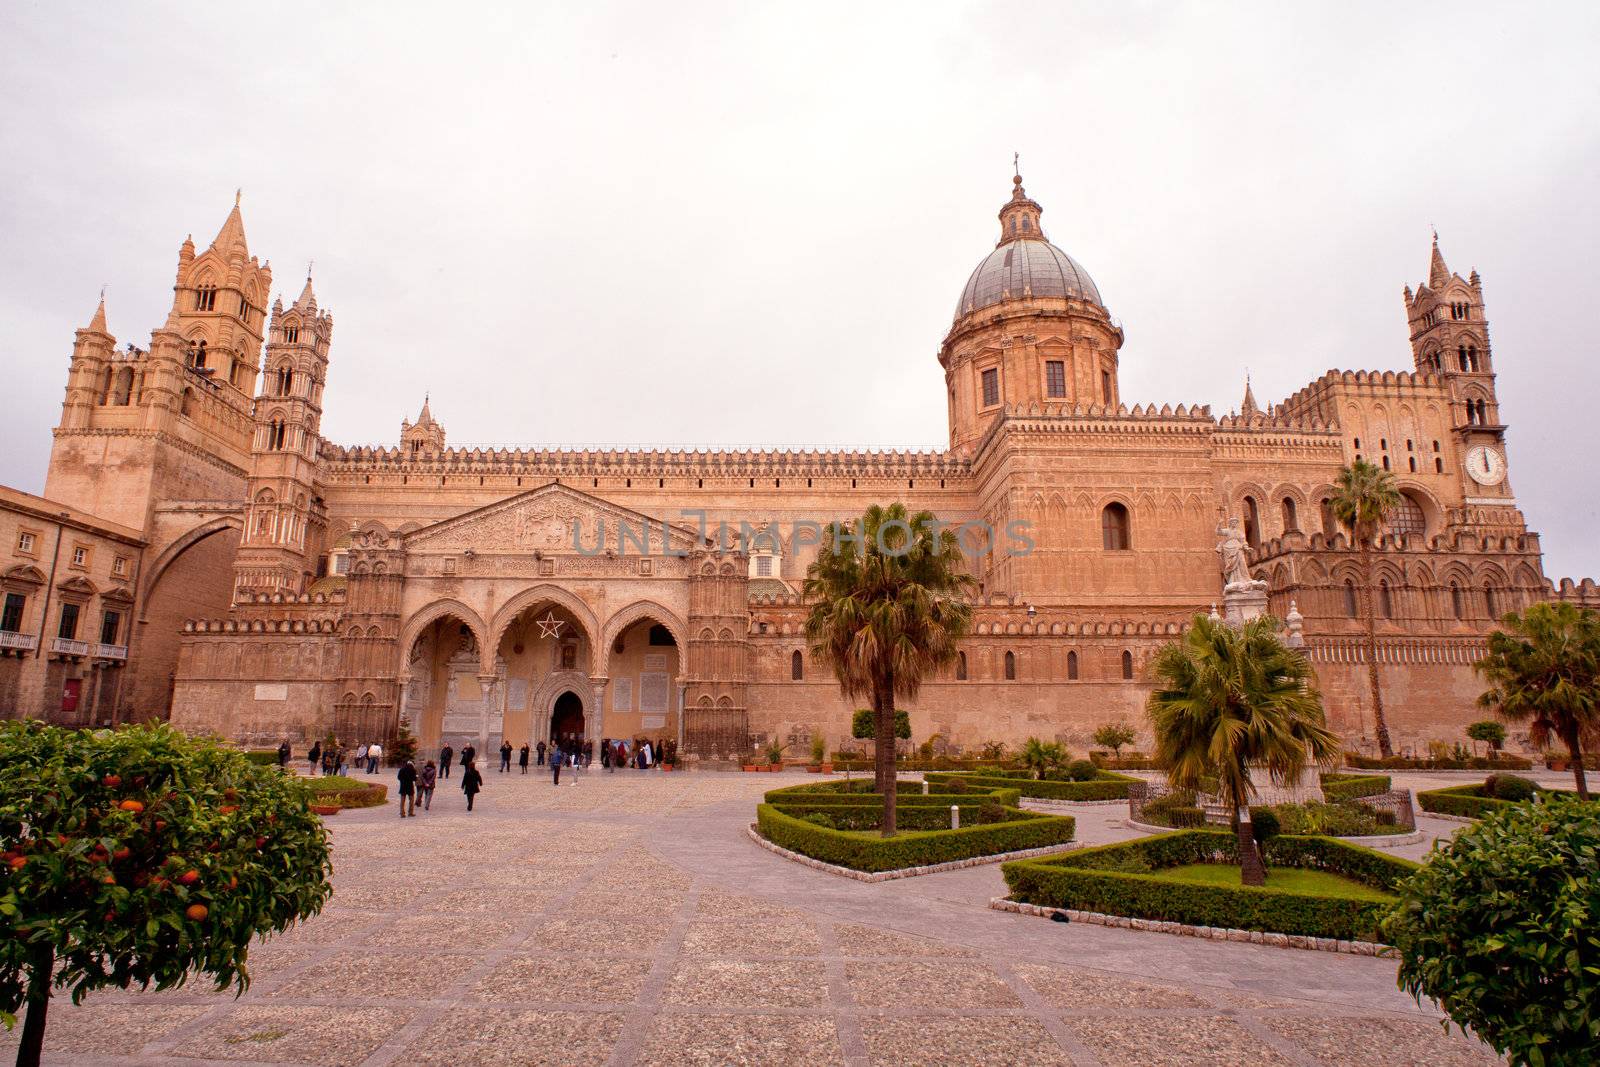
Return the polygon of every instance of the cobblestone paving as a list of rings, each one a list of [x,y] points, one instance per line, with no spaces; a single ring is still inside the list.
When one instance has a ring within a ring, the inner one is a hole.
[[[442,782],[431,812],[403,821],[394,806],[333,816],[336,896],[324,914],[251,952],[255,983],[242,999],[197,986],[161,993],[104,993],[77,1007],[60,998],[51,1008],[46,1062],[79,1065],[307,1064],[354,1067],[400,1064],[1059,1064],[1470,1065],[1497,1061],[1395,989],[1393,962],[1042,921],[990,911],[983,904],[1004,887],[993,866],[876,885],[857,883],[791,864],[744,839],[756,794],[797,777],[592,771],[557,791],[545,775],[490,775],[476,812],[469,814],[454,781]],[[15,1033],[0,1040],[0,1058],[14,1055]],[[1097,818],[1095,837],[1115,831]]]

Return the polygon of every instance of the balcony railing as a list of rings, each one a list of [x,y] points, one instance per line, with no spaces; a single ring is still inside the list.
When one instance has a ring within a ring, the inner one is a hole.
[[[49,649],[53,653],[62,655],[87,656],[90,652],[90,646],[88,642],[57,637],[51,639]]]
[[[127,646],[112,644],[98,643],[95,647],[94,654],[96,658],[125,661],[127,657]]]
[[[32,651],[37,648],[38,639],[36,635],[10,631],[0,631],[0,650],[6,650],[22,652],[27,651]]]

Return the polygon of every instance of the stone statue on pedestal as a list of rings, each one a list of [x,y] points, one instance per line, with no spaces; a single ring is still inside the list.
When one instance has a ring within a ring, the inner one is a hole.
[[[1247,557],[1247,542],[1240,531],[1237,518],[1229,518],[1224,522],[1219,522],[1216,532],[1220,539],[1216,549],[1221,556],[1221,567],[1225,586],[1250,581]]]
[[[1221,561],[1221,570],[1224,582],[1223,617],[1229,625],[1238,626],[1265,613],[1267,602],[1267,582],[1250,578],[1248,558],[1248,545],[1240,530],[1237,518],[1229,518],[1218,523],[1216,532],[1220,539],[1217,548]]]

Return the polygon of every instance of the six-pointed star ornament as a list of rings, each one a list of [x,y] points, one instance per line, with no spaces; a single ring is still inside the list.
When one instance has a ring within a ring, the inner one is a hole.
[[[547,611],[547,615],[542,619],[534,620],[540,630],[540,638],[555,638],[559,639],[561,631],[565,624],[563,620],[556,619],[551,611]]]

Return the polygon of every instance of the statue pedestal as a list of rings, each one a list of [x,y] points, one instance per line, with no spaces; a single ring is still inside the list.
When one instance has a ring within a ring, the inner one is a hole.
[[[1257,580],[1228,583],[1223,590],[1223,617],[1225,622],[1236,627],[1266,613],[1268,601],[1268,583]]]

